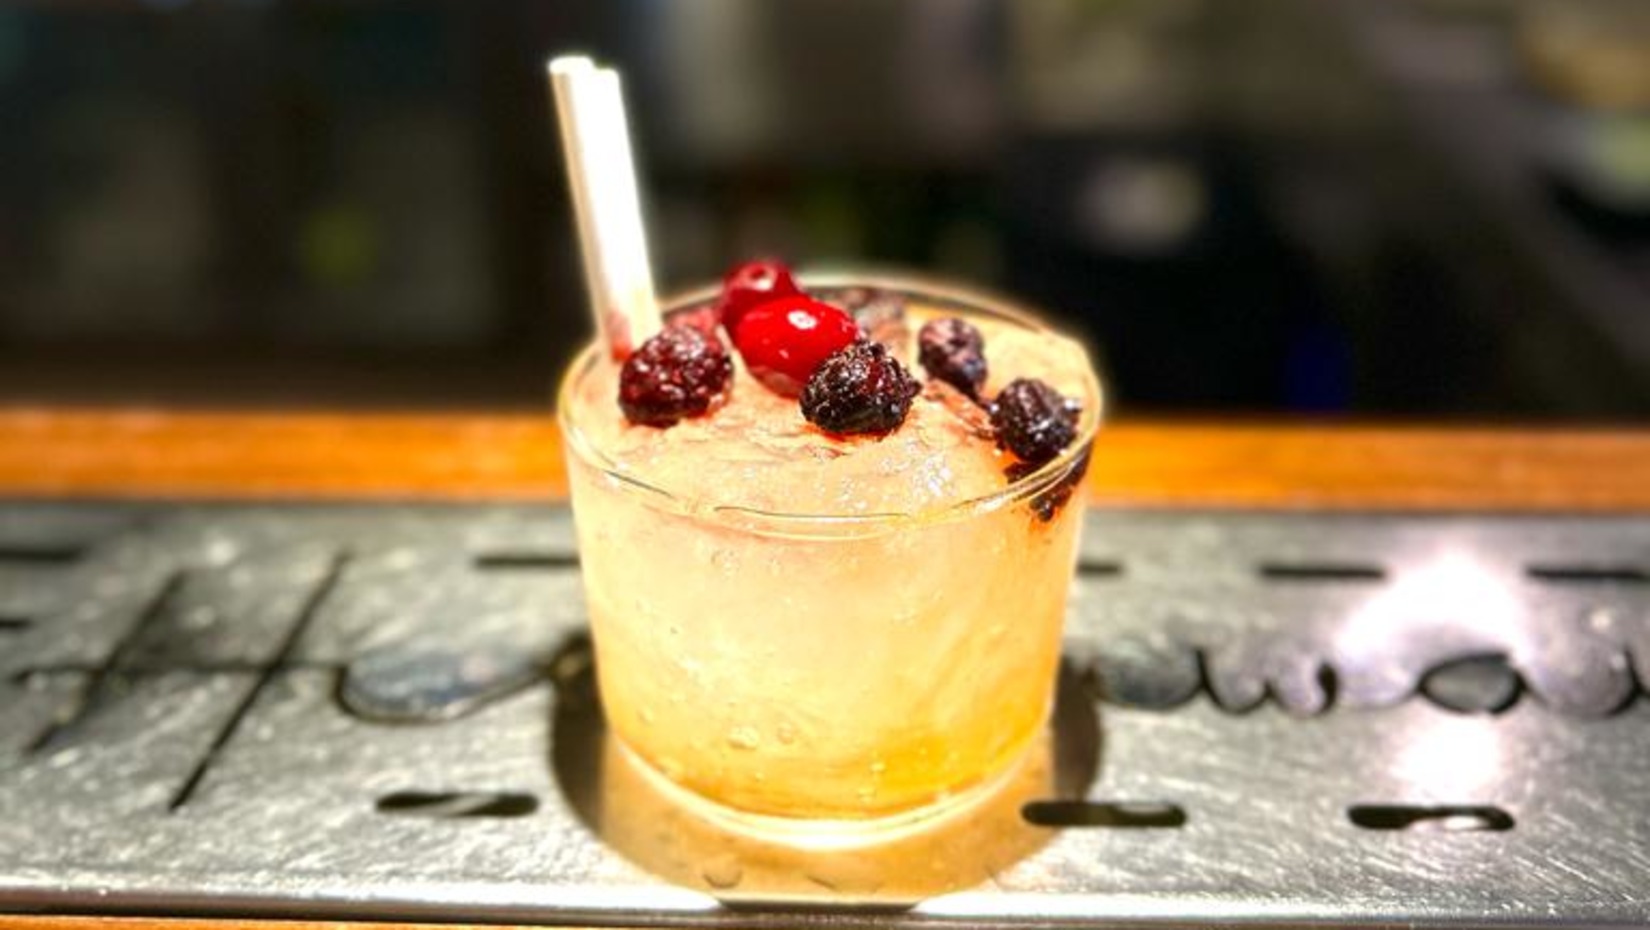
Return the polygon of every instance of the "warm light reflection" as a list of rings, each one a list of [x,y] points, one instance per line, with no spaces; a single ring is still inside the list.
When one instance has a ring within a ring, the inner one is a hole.
[[[1359,685],[1386,687],[1386,696],[1396,698],[1406,695],[1426,669],[1444,657],[1475,651],[1498,651],[1515,657],[1526,652],[1530,627],[1524,622],[1526,609],[1512,590],[1511,580],[1459,550],[1443,549],[1411,570],[1403,572],[1391,585],[1354,610],[1335,641],[1338,665],[1344,675],[1365,677]],[[1500,731],[1482,719],[1439,714],[1425,716],[1402,730],[1402,743],[1392,746],[1390,776],[1403,797],[1451,802],[1482,799],[1504,769]],[[1368,693],[1381,693],[1380,687],[1367,687]]]
[[[1525,608],[1508,585],[1508,580],[1464,553],[1446,550],[1414,569],[1403,573],[1393,583],[1352,612],[1335,640],[1335,648],[1344,668],[1360,668],[1379,661],[1401,661],[1412,652],[1428,652],[1447,645],[1501,650],[1515,656],[1526,646],[1527,627],[1522,621]]]
[[[592,666],[586,660],[559,676],[552,763],[571,811],[611,849],[652,874],[734,905],[782,902],[902,909],[933,896],[992,884],[998,873],[1028,858],[1060,835],[1060,827],[1033,823],[1021,813],[1032,802],[1080,801],[1096,779],[1102,739],[1094,706],[1076,674],[1061,672],[1052,719],[1008,777],[965,807],[901,831],[833,837],[755,832],[722,816],[707,816],[702,798],[684,804],[679,787],[644,769],[610,736],[598,707]]]
[[[604,733],[594,809],[599,812],[593,824],[603,841],[638,865],[667,880],[714,895],[724,902],[852,902],[902,907],[931,896],[990,883],[997,872],[1031,855],[1054,837],[1057,831],[1029,824],[1019,812],[1031,800],[1055,797],[1054,741],[1045,730],[1026,759],[999,788],[970,809],[880,841],[848,845],[800,842],[793,844],[734,830],[681,803],[679,789],[662,790],[668,783],[646,771]]]
[[[1504,768],[1500,729],[1481,719],[1462,717],[1439,716],[1425,723],[1419,723],[1405,730],[1405,741],[1394,753],[1390,775],[1407,790],[1403,797],[1451,802],[1485,800]]]

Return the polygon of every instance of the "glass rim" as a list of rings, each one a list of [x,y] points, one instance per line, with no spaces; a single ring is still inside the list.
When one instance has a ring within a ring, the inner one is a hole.
[[[916,273],[843,267],[805,268],[796,274],[808,289],[864,287],[896,292],[924,304],[950,305],[1067,341],[1083,353],[1085,395],[1076,438],[1055,458],[999,489],[914,511],[850,514],[774,511],[711,500],[654,485],[622,470],[615,460],[597,448],[572,420],[572,390],[605,354],[605,347],[595,341],[581,349],[564,373],[557,392],[556,417],[565,449],[621,489],[649,498],[649,503],[700,519],[726,523],[747,530],[788,536],[853,535],[912,525],[948,522],[1003,508],[1035,497],[1050,490],[1083,465],[1105,416],[1105,391],[1086,346],[1045,326],[1035,312],[1013,299],[972,285],[961,285]],[[666,315],[711,300],[720,291],[718,282],[674,293],[659,302]]]

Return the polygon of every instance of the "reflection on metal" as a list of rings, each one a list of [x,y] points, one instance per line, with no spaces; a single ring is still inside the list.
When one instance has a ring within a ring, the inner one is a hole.
[[[828,923],[964,922],[1543,925],[1641,924],[1649,920],[1650,781],[1638,776],[1649,753],[1650,519],[1103,513],[1091,517],[1069,625],[1066,686],[1050,738],[1016,780],[967,816],[892,848],[841,855],[801,854],[727,837],[646,791],[605,743],[594,695],[569,521],[560,509],[452,507],[146,508],[31,504],[0,507],[0,910],[120,911],[737,925],[829,909]]]
[[[558,704],[553,726],[557,737],[553,752],[558,786],[580,822],[608,848],[669,882],[709,893],[730,907],[769,907],[781,902],[819,907],[852,903],[856,908],[907,909],[932,896],[993,883],[994,877],[1050,844],[1056,835],[1021,814],[1055,799],[1080,804],[1095,775],[1100,746],[1095,708],[1069,668],[1061,674],[1053,725],[1025,759],[996,789],[957,812],[916,828],[902,828],[872,844],[838,836],[808,838],[808,843],[781,843],[724,827],[722,818],[702,816],[683,803],[681,789],[668,787],[607,736],[595,701],[592,668],[587,665],[558,682]]]
[[[1479,721],[1462,716],[1429,719],[1424,725],[1412,727],[1391,761],[1390,777],[1407,787],[1407,797],[1428,796],[1454,800],[1478,798],[1485,790],[1493,790],[1507,768],[1503,731],[1499,728],[1482,726]]]
[[[532,685],[543,677],[533,658],[504,643],[478,645],[459,653],[437,647],[404,645],[379,649],[353,660],[345,670],[339,698],[346,709],[368,720],[412,723],[448,719],[469,713]]]

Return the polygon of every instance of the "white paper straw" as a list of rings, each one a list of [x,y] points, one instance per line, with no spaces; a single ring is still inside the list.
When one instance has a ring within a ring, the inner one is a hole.
[[[659,330],[662,325],[656,298],[638,197],[636,176],[619,76],[612,68],[597,68],[588,57],[568,56],[555,58],[548,65],[549,78],[559,118],[561,141],[577,224],[589,301],[601,337],[616,355],[623,355]]]

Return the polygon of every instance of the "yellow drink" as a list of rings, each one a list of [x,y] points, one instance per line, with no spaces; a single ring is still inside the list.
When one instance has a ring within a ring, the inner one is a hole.
[[[1101,409],[1099,386],[1082,349],[994,300],[932,284],[886,280],[854,281],[905,295],[911,333],[931,316],[962,316],[982,330],[993,373],[986,394],[1015,376],[1039,377],[1082,404],[1077,441],[1037,472],[1011,483],[1003,468],[1013,461],[946,399],[925,391],[901,428],[885,438],[834,439],[807,425],[792,400],[771,393],[739,369],[726,406],[665,430],[626,424],[615,403],[617,367],[595,347],[581,355],[563,385],[559,405],[603,705],[613,734],[649,769],[707,805],[708,813],[799,835],[874,832],[921,820],[958,804],[1011,771],[1048,717],[1081,516],[1081,476]]]

